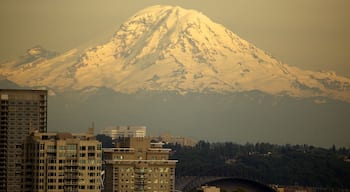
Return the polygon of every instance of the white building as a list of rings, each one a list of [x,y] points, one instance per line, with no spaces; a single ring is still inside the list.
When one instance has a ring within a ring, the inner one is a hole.
[[[112,127],[108,127],[102,130],[101,133],[102,134],[109,136],[114,140],[115,139],[125,137],[145,137],[146,135],[146,127],[144,126],[114,126]]]
[[[220,188],[213,186],[202,186],[201,189],[201,191],[206,192],[220,192]]]

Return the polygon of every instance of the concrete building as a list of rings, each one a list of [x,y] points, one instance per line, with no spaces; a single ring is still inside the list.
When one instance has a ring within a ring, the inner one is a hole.
[[[21,178],[23,174],[22,153],[23,153],[22,148],[23,141],[29,134],[29,128],[42,132],[46,132],[47,128],[47,90],[22,90],[0,89],[0,112],[1,116],[0,123],[0,191],[15,192],[21,192],[22,183]]]
[[[58,192],[97,192],[101,190],[102,182],[101,177],[102,155],[101,143],[95,139],[92,128],[86,133],[77,134],[67,133],[46,133],[34,132],[25,140],[24,147],[24,164],[23,187],[23,192],[47,192],[51,191]]]
[[[213,186],[202,186],[200,191],[205,192],[220,192],[220,188]]]
[[[175,172],[176,160],[169,160],[169,155],[170,149],[166,149],[162,148],[162,143],[151,143],[151,138],[146,137],[142,138],[132,138],[123,138],[119,140],[115,148],[103,149],[105,164],[105,177],[104,186],[106,192],[136,192],[140,191],[159,192],[171,192],[175,190]]]
[[[172,144],[177,144],[183,146],[189,146],[194,147],[196,145],[196,141],[192,139],[187,137],[173,136],[169,134],[165,133],[158,137],[154,137],[153,140],[155,140],[161,142]]]
[[[118,138],[127,137],[145,137],[146,135],[146,127],[144,126],[116,126],[112,127],[109,127],[102,130],[101,133],[110,137],[114,140]]]

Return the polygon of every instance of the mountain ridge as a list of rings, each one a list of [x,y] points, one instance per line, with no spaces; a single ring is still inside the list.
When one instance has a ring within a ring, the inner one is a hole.
[[[39,57],[17,65],[12,62],[1,64],[1,76],[22,86],[37,87],[47,87],[55,91],[62,92],[69,90],[81,90],[91,87],[106,87],[122,93],[134,93],[139,90],[162,91],[176,91],[182,94],[193,92],[203,93],[210,92],[225,93],[242,92],[256,90],[273,95],[287,95],[298,98],[327,97],[343,101],[350,102],[350,79],[332,73],[316,72],[304,70],[284,64],[274,58],[262,50],[249,43],[221,25],[213,22],[203,14],[193,10],[186,10],[180,7],[166,6],[153,6],[140,11],[128,19],[112,37],[110,41],[97,46],[83,49],[74,49],[53,57]]]

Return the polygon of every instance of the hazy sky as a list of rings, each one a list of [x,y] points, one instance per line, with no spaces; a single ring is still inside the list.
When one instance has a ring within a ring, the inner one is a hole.
[[[65,51],[85,43],[90,40],[105,34],[112,36],[113,30],[117,29],[121,23],[138,11],[148,6],[159,4],[179,5],[184,8],[195,9],[202,12],[214,21],[223,25],[246,40],[254,44],[258,47],[268,52],[283,62],[306,69],[317,70],[334,71],[344,76],[350,77],[350,24],[350,0],[344,0],[0,0],[0,62],[22,55],[26,49],[38,44],[48,49],[60,52]]]

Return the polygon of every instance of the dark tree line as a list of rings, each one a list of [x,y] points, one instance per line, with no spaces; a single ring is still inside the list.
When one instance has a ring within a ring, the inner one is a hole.
[[[350,150],[345,148],[337,148],[334,146],[329,149],[322,148],[306,145],[275,145],[267,143],[258,143],[254,144],[248,143],[243,145],[228,142],[224,143],[209,143],[201,140],[195,147],[185,147],[178,145],[169,145],[165,146],[172,149],[172,153],[171,158],[179,160],[176,170],[178,176],[227,176],[251,179],[271,184],[290,185],[296,185],[316,187],[350,188],[350,162],[345,161],[349,156]]]
[[[350,189],[350,161],[346,163],[346,159],[350,159],[350,149],[332,147],[328,149],[306,145],[278,145],[267,143],[247,143],[243,145],[230,142],[220,143],[211,143],[203,141],[199,141],[195,147],[186,147],[178,145],[166,145],[163,147],[172,149],[171,155],[171,159],[176,159],[179,161],[176,167],[176,174],[178,177],[185,176],[226,176],[250,179],[270,184],[289,185],[294,185],[329,188],[345,188]],[[101,141],[104,148],[109,148],[114,146],[112,139],[104,135],[97,135],[96,138]]]

